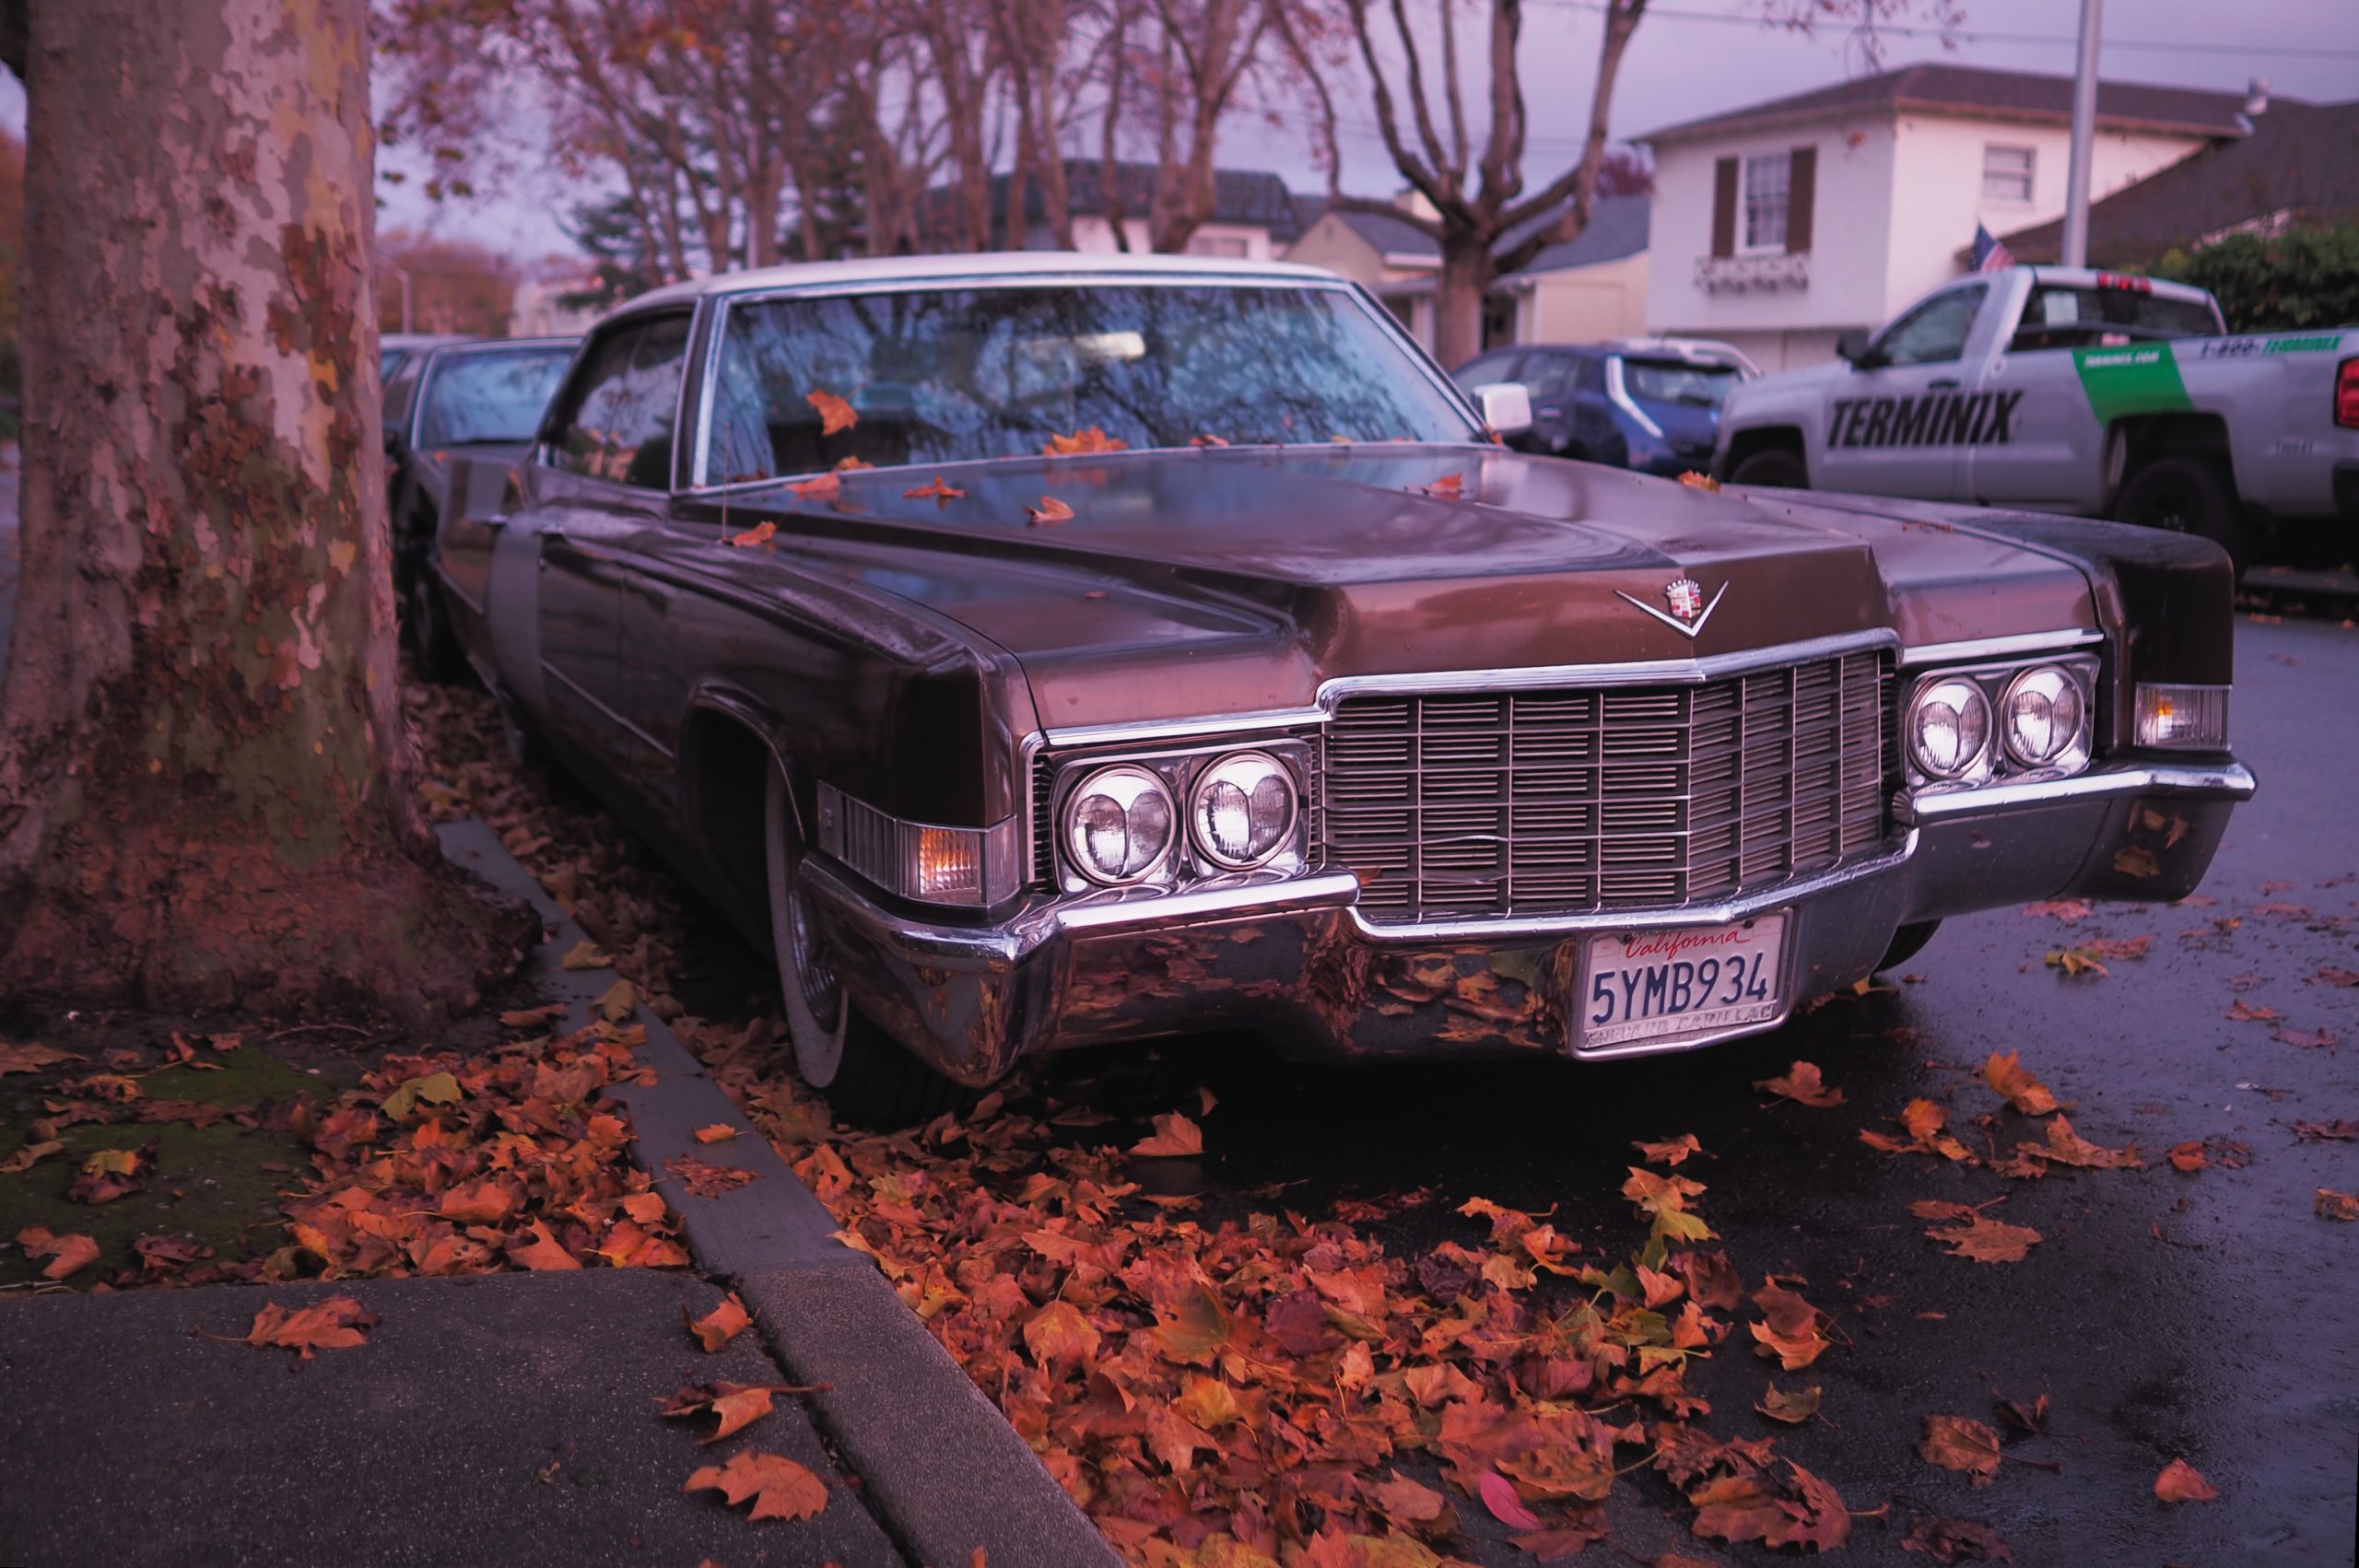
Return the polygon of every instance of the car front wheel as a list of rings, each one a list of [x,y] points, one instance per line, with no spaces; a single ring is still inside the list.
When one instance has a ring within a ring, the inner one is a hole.
[[[771,930],[790,1040],[798,1073],[807,1084],[824,1094],[835,1117],[856,1126],[889,1129],[913,1125],[961,1106],[969,1091],[920,1061],[861,1012],[842,986],[831,951],[813,917],[804,876],[804,848],[783,773],[774,766],[769,771],[767,795],[768,886]]]
[[[1809,486],[1807,468],[1801,455],[1785,448],[1770,448],[1753,452],[1738,462],[1731,475],[1731,481],[1738,485],[1802,489]]]
[[[2249,543],[2231,480],[2217,463],[2203,458],[2185,455],[2162,458],[2138,470],[2124,486],[2115,510],[2118,521],[2191,534],[2212,540],[2228,553],[2239,573],[2248,563]]]

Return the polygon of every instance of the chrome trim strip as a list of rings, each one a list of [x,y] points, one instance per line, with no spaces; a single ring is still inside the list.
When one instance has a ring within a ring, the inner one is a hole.
[[[1158,744],[1165,742],[1200,739],[1212,745],[1234,734],[1325,723],[1331,715],[1322,707],[1301,709],[1279,709],[1167,720],[1133,721],[1050,729],[1038,733],[1043,745],[1059,748],[1130,744]]]
[[[1931,825],[2001,811],[2084,801],[2146,796],[2189,796],[2241,802],[2250,799],[2259,788],[2256,776],[2241,763],[2233,760],[2219,764],[2124,764],[2055,779],[2038,779],[1970,787],[1907,796],[1896,815],[1916,825]]]
[[[619,714],[563,671],[543,658],[539,662],[544,674],[555,678],[613,723],[626,731],[666,761],[674,759],[675,752]]]
[[[1118,896],[1067,905],[1056,912],[1059,929],[1083,935],[1143,924],[1157,925],[1272,910],[1348,907],[1356,901],[1360,883],[1348,871],[1327,871],[1300,875],[1269,876],[1248,873],[1237,880],[1194,883],[1184,891],[1125,898]]]
[[[1916,645],[1903,649],[1898,661],[1904,669],[1926,664],[1987,660],[2071,649],[2104,642],[2106,634],[2099,630],[2083,628]]]
[[[1869,859],[1855,861],[1819,876],[1786,882],[1731,899],[1713,903],[1511,919],[1371,924],[1356,906],[1349,912],[1357,935],[1378,945],[1401,946],[1436,940],[1485,941],[1502,938],[1567,937],[1596,932],[1682,928],[1728,923],[1797,904],[1852,883],[1901,871],[1916,850],[1917,836],[1913,829],[1899,839],[1896,847]]]
[[[1809,662],[1849,653],[1900,647],[1899,636],[1888,627],[1696,659],[1334,677],[1320,684],[1318,701],[1328,713],[1344,697],[1375,693],[1418,693],[1483,692],[1654,684],[1701,684],[1758,669]]]

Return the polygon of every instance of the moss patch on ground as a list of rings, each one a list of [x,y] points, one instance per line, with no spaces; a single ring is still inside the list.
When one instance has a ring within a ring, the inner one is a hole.
[[[43,1120],[61,1120],[56,1108],[95,1101],[63,1086],[92,1072],[121,1072],[137,1084],[138,1100],[109,1107],[123,1119],[108,1122],[76,1121],[53,1131],[63,1149],[20,1172],[0,1175],[0,1288],[38,1281],[43,1265],[13,1244],[18,1232],[31,1226],[91,1236],[101,1249],[98,1262],[77,1272],[69,1282],[83,1289],[144,1267],[133,1245],[143,1236],[187,1238],[213,1253],[197,1262],[229,1263],[266,1253],[283,1242],[278,1208],[282,1191],[297,1187],[311,1168],[309,1149],[287,1128],[284,1109],[304,1092],[322,1098],[354,1080],[359,1066],[341,1057],[307,1066],[250,1041],[229,1052],[198,1051],[210,1071],[191,1065],[141,1066],[121,1062],[120,1053],[151,1047],[113,1045],[95,1055],[79,1030],[49,1043],[82,1055],[46,1072],[0,1077],[0,1162],[29,1143]],[[153,1162],[144,1162],[145,1188],[100,1203],[77,1201],[67,1194],[91,1156],[104,1150],[142,1150],[153,1143]],[[140,1106],[175,1102],[218,1107],[229,1114],[200,1127],[186,1120],[137,1120]]]

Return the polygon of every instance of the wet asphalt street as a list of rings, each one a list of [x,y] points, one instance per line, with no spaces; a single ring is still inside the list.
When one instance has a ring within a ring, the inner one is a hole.
[[[1781,1428],[1753,1411],[1775,1367],[1729,1342],[1688,1385],[1711,1400],[1716,1435],[1779,1437],[1779,1449],[1835,1484],[1854,1511],[1891,1505],[1888,1521],[1859,1520],[1846,1559],[1924,1563],[1898,1543],[1919,1514],[1993,1527],[2024,1565],[2351,1564],[2359,1483],[2359,1227],[2314,1214],[2316,1188],[2359,1189],[2359,1142],[2296,1140],[2294,1121],[2359,1120],[2359,989],[2318,982],[2321,969],[2359,970],[2358,633],[2324,622],[2274,625],[2242,619],[2232,733],[2263,788],[2237,817],[2199,900],[2185,906],[2102,906],[2076,923],[2011,909],[1953,921],[1882,990],[1834,1002],[1766,1038],[1684,1057],[1592,1066],[1328,1070],[1278,1064],[1242,1042],[1164,1046],[1154,1070],[1073,1061],[1051,1070],[1121,1081],[1144,1071],[1175,1096],[1201,1082],[1220,1100],[1204,1123],[1207,1205],[1281,1182],[1285,1207],[1317,1216],[1333,1200],[1430,1189],[1432,1199],[1368,1227],[1402,1256],[1483,1232],[1453,1211],[1473,1196],[1553,1216],[1558,1229],[1619,1257],[1644,1235],[1618,1191],[1637,1141],[1695,1133],[1710,1157],[1682,1167],[1709,1188],[1698,1204],[1752,1290],[1769,1273],[1805,1279],[1804,1295],[1839,1318],[1835,1350],[1778,1385],[1825,1387],[1821,1424]],[[1878,1153],[1858,1139],[1920,1094],[1950,1107],[1951,1126],[1981,1153],[1985,1114],[2002,1154],[2044,1127],[2005,1109],[1976,1072],[1990,1052],[2012,1050],[2056,1092],[2080,1136],[2112,1148],[2134,1142],[2147,1165],[2013,1181],[1925,1156]],[[2028,1402],[2051,1398],[2046,1435],[2005,1432],[2010,1463],[1982,1490],[1915,1456],[1926,1414],[1997,1421],[1994,1395]],[[2043,1234],[2024,1262],[1989,1265],[1950,1257],[1928,1239],[1910,1202],[2001,1199],[1991,1216]],[[1644,1477],[1613,1505],[1617,1538],[1641,1555],[1704,1548],[1664,1514],[1676,1499]],[[1817,1064],[1847,1101],[1826,1110],[1763,1099],[1750,1086],[1799,1059]],[[2153,937],[2148,955],[2071,979],[2042,963],[2046,953],[2100,937]],[[2186,1458],[2220,1490],[2217,1503],[2164,1507],[2151,1487],[2171,1459]],[[2208,1141],[2211,1166],[2182,1175],[2164,1156],[2183,1141]],[[1484,1562],[1529,1563],[1494,1529],[1474,1542]],[[1732,1562],[1778,1561],[1766,1550],[1717,1549]],[[2238,1000],[2278,1020],[2230,1021]],[[1600,1546],[1577,1562],[1628,1562]]]

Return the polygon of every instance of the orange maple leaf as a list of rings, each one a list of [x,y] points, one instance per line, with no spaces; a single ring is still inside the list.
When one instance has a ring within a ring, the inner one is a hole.
[[[734,1140],[740,1135],[741,1129],[723,1123],[716,1123],[694,1129],[693,1137],[698,1143],[709,1144]]]
[[[2021,1113],[2035,1116],[2045,1115],[2059,1109],[2059,1103],[2046,1086],[2020,1064],[2018,1051],[2004,1054],[1991,1053],[1980,1071],[1985,1082]]]
[[[744,532],[724,536],[724,544],[742,548],[767,545],[778,532],[774,521],[765,521]]]
[[[2036,1229],[1997,1222],[1977,1212],[1959,1217],[1966,1222],[1948,1228],[1930,1227],[1925,1235],[1950,1249],[1953,1256],[1988,1263],[2022,1261],[2031,1246],[2045,1238]]]
[[[1101,427],[1094,426],[1069,435],[1052,433],[1043,451],[1044,455],[1054,456],[1122,451],[1128,449],[1126,440],[1108,437]]]
[[[365,1343],[365,1331],[381,1321],[377,1316],[363,1309],[358,1301],[348,1296],[336,1296],[291,1312],[272,1302],[259,1311],[242,1341],[262,1348],[289,1348],[299,1351],[299,1359],[311,1360],[315,1349],[355,1348]]]
[[[688,1194],[704,1199],[715,1199],[757,1179],[757,1173],[739,1167],[714,1164],[693,1155],[681,1154],[664,1162],[664,1169],[680,1177]]]
[[[844,399],[823,389],[807,393],[805,400],[820,415],[822,436],[830,436],[852,427],[858,423],[858,414],[851,404]]]
[[[1820,1109],[1844,1103],[1844,1092],[1823,1084],[1819,1068],[1806,1061],[1794,1061],[1786,1075],[1755,1082],[1755,1090]]]
[[[1932,1465],[1966,1473],[1973,1487],[1986,1486],[1995,1480],[2001,1461],[1998,1432],[1981,1422],[1957,1416],[1930,1415],[1924,1417],[1924,1436],[1918,1448],[1919,1455]]]
[[[731,1506],[751,1500],[750,1518],[757,1521],[768,1518],[794,1520],[811,1517],[824,1511],[828,1498],[823,1482],[809,1469],[789,1457],[748,1450],[739,1454],[722,1466],[706,1466],[693,1472],[682,1490],[688,1492],[709,1489],[720,1490]]]
[[[941,503],[966,497],[967,490],[951,486],[940,475],[936,475],[929,484],[904,489],[904,498],[930,498]]]
[[[1788,1424],[1803,1424],[1812,1420],[1818,1412],[1822,1401],[1823,1387],[1814,1385],[1800,1390],[1779,1390],[1773,1384],[1755,1408],[1769,1419]]]
[[[1763,1314],[1764,1322],[1749,1326],[1759,1355],[1777,1357],[1785,1371],[1800,1370],[1816,1361],[1831,1342],[1820,1332],[1820,1313],[1798,1293],[1771,1281],[1751,1298]]]
[[[684,1306],[683,1315],[690,1329],[707,1352],[718,1351],[729,1340],[750,1325],[751,1321],[737,1295],[732,1292],[710,1313],[701,1318],[689,1318]]]
[[[1029,525],[1036,527],[1050,525],[1071,520],[1075,514],[1070,507],[1056,497],[1044,496],[1038,507],[1027,508]]]
[[[42,1271],[43,1277],[53,1280],[63,1280],[98,1259],[100,1250],[94,1238],[82,1233],[55,1236],[45,1226],[29,1226],[17,1233],[16,1240],[29,1258],[53,1259]]]
[[[2154,1487],[2154,1495],[2165,1504],[2216,1501],[2219,1493],[2200,1472],[2182,1459],[2174,1458],[2158,1475]]]
[[[1084,1363],[1097,1352],[1101,1337],[1071,1302],[1061,1299],[1050,1302],[1024,1326],[1023,1338],[1037,1364],[1050,1371]]]
[[[2347,1222],[2359,1222],[2359,1195],[2345,1193],[2321,1187],[2316,1189],[2313,1211],[2318,1217]]]
[[[1461,497],[1463,486],[1463,474],[1453,473],[1439,477],[1428,485],[1403,486],[1411,492],[1438,498],[1453,499]]]
[[[0,1075],[14,1073],[33,1073],[62,1061],[80,1059],[73,1053],[58,1050],[38,1043],[0,1043]]]
[[[1156,1115],[1152,1119],[1156,1132],[1131,1147],[1131,1154],[1153,1157],[1184,1157],[1203,1153],[1203,1134],[1197,1124],[1180,1112]]]
[[[512,1265],[533,1271],[579,1270],[582,1264],[552,1237],[546,1221],[534,1220],[527,1228],[521,1241],[511,1243],[506,1257]]]
[[[799,497],[815,500],[833,500],[840,495],[841,480],[837,473],[829,472],[806,480],[789,482],[785,487]]]
[[[1689,1133],[1673,1140],[1660,1142],[1634,1141],[1633,1146],[1641,1152],[1643,1158],[1649,1163],[1658,1163],[1675,1167],[1692,1154],[1701,1153],[1700,1143],[1694,1134]]]

